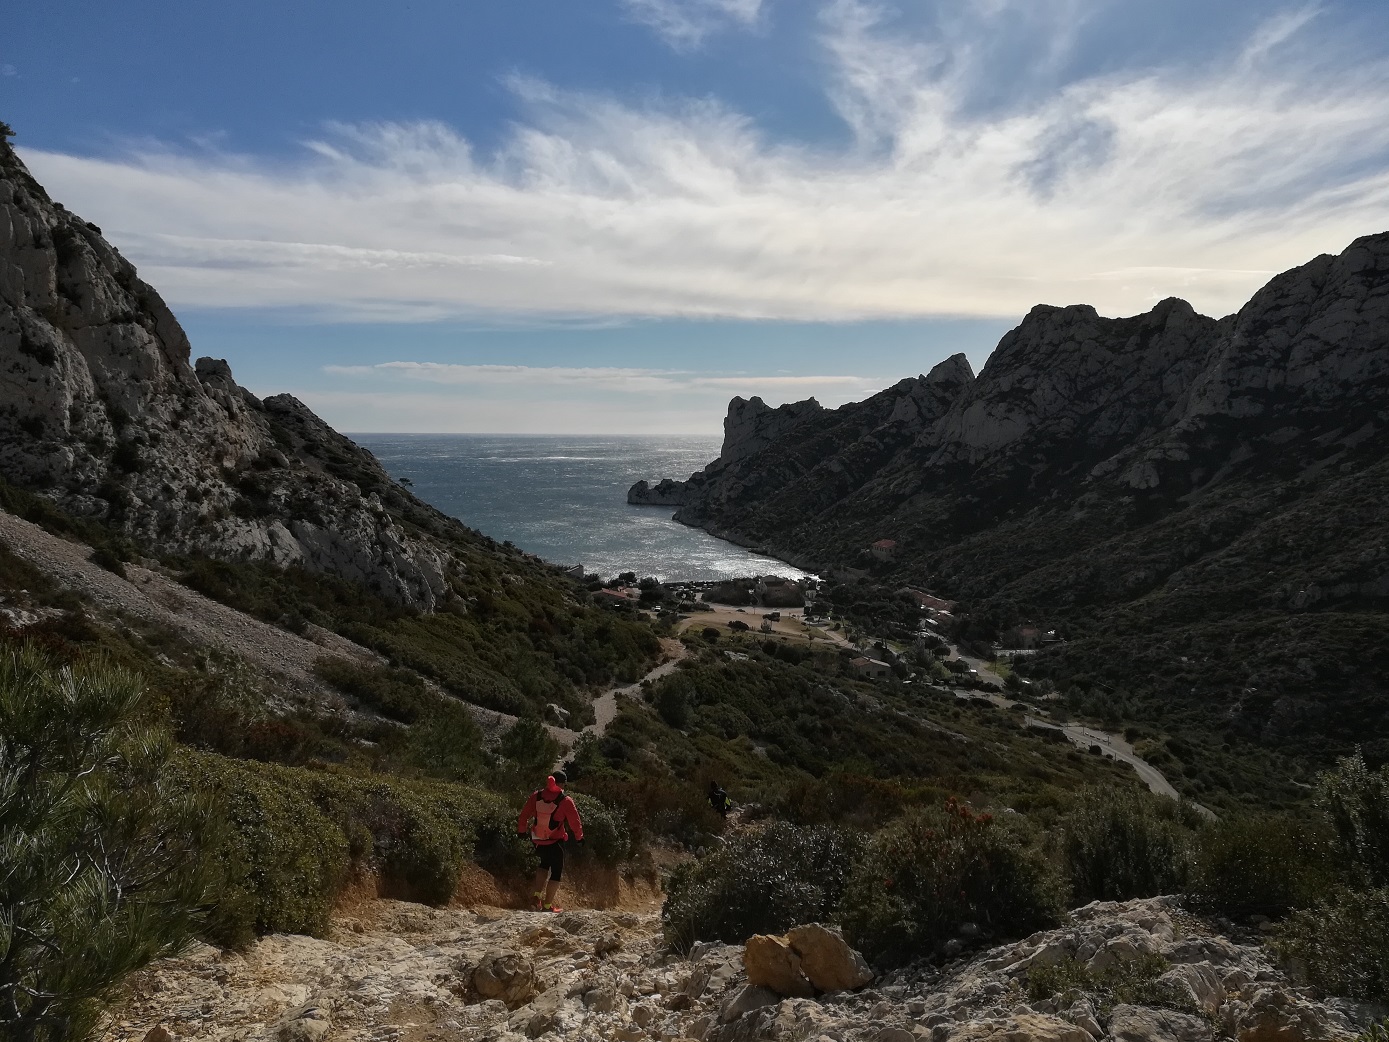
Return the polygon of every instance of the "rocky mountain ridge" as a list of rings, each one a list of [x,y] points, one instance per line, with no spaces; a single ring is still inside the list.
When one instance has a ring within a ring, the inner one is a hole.
[[[857,990],[777,992],[749,946],[705,942],[683,955],[664,947],[655,915],[630,912],[578,911],[556,916],[483,907],[433,909],[379,901],[338,916],[329,939],[269,935],[242,954],[203,946],[186,956],[154,965],[133,982],[127,1006],[115,1012],[105,1042],[146,1039],[315,1040],[448,1039],[511,1042],[527,1039],[732,1042],[756,1039],[830,1039],[836,1042],[1170,1042],[1336,1042],[1352,1038],[1368,1009],[1322,1001],[1292,983],[1262,946],[1222,936],[1167,897],[1123,903],[1096,903],[1077,910],[1064,927],[937,965],[928,963],[872,978],[865,988],[858,969],[848,979]],[[1114,993],[1117,978],[1138,982],[1126,993]]]
[[[885,537],[932,487],[968,485],[971,496],[1051,495],[1063,484],[1099,483],[1142,492],[1157,490],[1168,502],[1199,493],[1237,471],[1252,472],[1289,456],[1284,445],[1313,441],[1322,460],[1385,441],[1389,400],[1389,232],[1357,239],[1340,256],[1323,256],[1275,278],[1235,315],[1217,320],[1196,314],[1187,302],[1172,298],[1133,318],[1103,319],[1090,306],[1036,307],[1000,342],[976,380],[961,355],[943,362],[929,376],[905,381],[867,400],[831,412],[797,403],[766,412],[779,420],[766,435],[747,437],[746,402],[731,402],[721,457],[679,487],[663,482],[663,500],[679,503],[678,519],[748,541],[804,553],[794,536],[827,509],[856,518],[876,516]],[[955,518],[950,535],[970,530],[970,523]],[[823,547],[842,559],[849,547]],[[925,404],[914,396],[933,391]]]
[[[1386,613],[1389,601],[1389,390],[1389,233],[1379,233],[1275,277],[1236,314],[1213,320],[1172,298],[1133,318],[1105,319],[1088,306],[1036,307],[1003,338],[975,380],[959,358],[866,400],[783,423],[779,437],[756,451],[733,450],[687,480],[657,485],[677,519],[822,573],[928,587],[964,603],[983,642],[1023,620],[1056,630],[1068,642],[1036,660],[1036,675],[1103,691],[1142,695],[1156,714],[1178,704],[1209,715],[1202,728],[1313,749],[1334,733],[1328,752],[1364,742],[1389,750]],[[883,539],[895,544],[889,554],[869,549]]]
[[[70,514],[90,517],[163,554],[192,554],[302,566],[360,582],[389,598],[427,611],[449,596],[450,559],[434,537],[459,538],[465,530],[398,488],[370,454],[335,432],[291,395],[259,399],[235,383],[226,361],[192,357],[188,337],[164,302],[92,225],[51,200],[7,143],[0,143],[0,471],[9,481],[40,492]]]

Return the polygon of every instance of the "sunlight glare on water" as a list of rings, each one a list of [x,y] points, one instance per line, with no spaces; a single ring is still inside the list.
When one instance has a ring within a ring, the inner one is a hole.
[[[764,573],[798,578],[808,573],[672,521],[673,508],[628,506],[626,490],[638,479],[685,478],[718,456],[721,441],[716,437],[519,437],[515,436],[360,434],[352,438],[374,453],[394,479],[409,478],[418,497],[498,541],[507,541],[558,564],[578,564],[607,578],[625,570],[669,580],[709,580]]]

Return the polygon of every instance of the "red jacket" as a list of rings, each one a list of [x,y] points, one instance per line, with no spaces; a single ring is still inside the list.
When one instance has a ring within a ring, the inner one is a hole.
[[[576,805],[570,797],[560,790],[557,801],[553,803],[545,799],[543,790],[538,790],[530,795],[521,813],[517,827],[518,834],[528,834],[536,845],[550,845],[570,839],[568,830],[572,829],[576,839],[583,840],[583,831]]]

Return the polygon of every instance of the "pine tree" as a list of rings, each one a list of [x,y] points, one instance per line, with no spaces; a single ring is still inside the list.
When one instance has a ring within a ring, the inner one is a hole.
[[[157,958],[176,953],[191,937],[210,893],[210,876],[200,849],[212,816],[198,798],[173,782],[166,771],[173,751],[168,737],[140,721],[141,685],[131,673],[101,664],[61,666],[31,647],[0,651],[0,1037],[21,1042],[68,1042],[89,1037],[114,987],[128,973]]]

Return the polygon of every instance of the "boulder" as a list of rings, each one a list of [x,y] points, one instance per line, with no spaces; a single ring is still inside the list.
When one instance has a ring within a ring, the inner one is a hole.
[[[766,935],[755,935],[747,941],[744,953],[744,962],[749,984],[767,988],[781,996],[807,998],[813,996],[814,988],[802,971],[801,958],[785,938]]]
[[[507,1027],[532,1039],[556,1030],[559,1026],[560,1015],[567,997],[563,989],[553,988],[541,994],[530,1003],[516,1010],[508,1020]]]
[[[825,992],[856,989],[869,983],[875,978],[863,956],[849,946],[838,931],[818,924],[810,924],[796,927],[787,933],[786,938],[794,952],[799,955],[801,972],[818,991]]]
[[[1109,1034],[1119,1042],[1211,1042],[1214,1033],[1210,1021],[1169,1010],[1120,1004],[1113,1009],[1108,1026]]]
[[[176,1042],[176,1037],[163,1025],[156,1025],[147,1032],[144,1037],[144,1042]]]
[[[740,988],[723,1003],[720,1012],[720,1020],[724,1023],[731,1023],[750,1011],[777,1004],[780,1000],[777,994],[765,987],[749,984]]]
[[[1095,1039],[1101,1039],[1104,1035],[1104,1031],[1096,1018],[1094,1009],[1090,1001],[1084,997],[1074,1002],[1067,1010],[1060,1014],[1064,1019],[1084,1030]]]
[[[1044,1014],[1034,1013],[989,1020],[977,1020],[957,1025],[940,1025],[935,1030],[947,1029],[942,1033],[949,1042],[1093,1042],[1091,1036],[1080,1028],[1059,1018]]]
[[[1336,1022],[1331,1011],[1315,1007],[1311,1004],[1277,988],[1261,988],[1253,997],[1248,1007],[1239,1017],[1236,1024],[1237,1042],[1328,1042],[1351,1037],[1354,1033],[1347,1024]]]
[[[277,1042],[318,1042],[328,1034],[332,1026],[330,1013],[326,1005],[319,1003],[310,1003],[292,1010],[283,1015],[278,1024],[274,1036]]]
[[[473,972],[472,981],[474,989],[485,999],[499,999],[513,1010],[529,1002],[537,993],[534,967],[529,959],[515,951],[497,950],[487,954],[480,965]]]
[[[616,989],[610,986],[603,986],[583,992],[582,1000],[585,1007],[597,1013],[611,1013],[616,1009],[619,999]]]
[[[1227,998],[1226,990],[1214,967],[1207,962],[1177,965],[1159,977],[1157,983],[1165,986],[1189,1001],[1194,1006],[1209,1015],[1215,1015]]]

